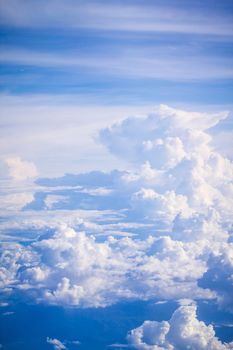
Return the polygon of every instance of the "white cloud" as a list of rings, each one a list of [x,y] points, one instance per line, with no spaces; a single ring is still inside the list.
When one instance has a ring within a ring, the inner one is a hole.
[[[172,222],[177,214],[181,214],[182,218],[192,216],[199,221],[201,215],[209,216],[210,210],[218,212],[219,218],[230,216],[230,209],[232,201],[232,189],[231,180],[233,176],[233,164],[214,150],[211,144],[212,138],[208,133],[208,129],[227,117],[227,113],[208,114],[204,113],[195,113],[178,110],[162,105],[157,112],[144,117],[127,119],[101,132],[100,138],[109,150],[121,158],[125,158],[136,166],[138,170],[129,172],[122,176],[122,184],[124,191],[128,191],[131,196],[131,204],[138,212],[151,219],[157,220],[162,217],[167,218]]]
[[[181,306],[174,312],[170,320],[161,322],[153,321],[146,321],[139,327],[129,332],[127,339],[130,346],[139,350],[186,350],[191,349],[200,350],[223,350],[232,349],[233,347],[231,343],[225,344],[219,341],[215,335],[214,329],[212,325],[207,325],[203,322],[198,320],[197,318],[195,305],[190,305],[188,306]]]
[[[12,292],[22,292],[29,297],[33,296],[37,301],[68,306],[91,307],[105,306],[123,300],[159,298],[168,299],[178,299],[188,297],[197,298],[212,298],[216,296],[208,290],[201,289],[197,285],[197,280],[202,277],[206,269],[206,263],[199,258],[206,246],[200,243],[186,244],[173,240],[169,237],[154,238],[150,237],[146,240],[136,240],[127,237],[118,239],[110,237],[103,243],[96,242],[94,237],[86,235],[82,232],[76,232],[72,229],[64,226],[48,238],[44,238],[30,245],[29,247],[12,243],[9,248],[2,251],[1,270],[2,289],[9,292],[13,286]]]
[[[53,27],[78,28],[89,28],[97,30],[110,30],[144,32],[167,32],[203,34],[232,36],[231,19],[230,14],[226,15],[217,12],[212,9],[189,5],[190,7],[182,8],[177,1],[173,7],[170,2],[154,5],[146,4],[142,5],[118,3],[108,3],[101,1],[94,1],[87,4],[80,1],[68,1],[60,0],[55,2],[50,0],[46,4],[29,1],[23,4],[18,0],[10,0],[10,2],[1,2],[1,23],[17,26],[38,27],[44,26]],[[212,12],[208,17],[204,16],[207,10]]]
[[[33,201],[34,197],[33,193],[29,192],[18,192],[20,193],[15,193],[3,195],[0,195],[1,203],[0,207],[2,211],[3,210],[18,210],[22,209],[25,205]]]
[[[231,309],[230,289],[232,285],[231,236],[232,215],[231,210],[233,188],[231,183],[233,175],[232,163],[216,151],[211,144],[212,138],[209,134],[209,129],[225,118],[227,113],[205,114],[177,110],[162,105],[155,113],[138,118],[127,119],[101,132],[101,138],[110,150],[134,163],[134,170],[121,172],[117,171],[107,174],[100,172],[47,180],[49,191],[46,187],[46,180],[42,181],[43,186],[39,191],[39,200],[34,202],[35,207],[39,202],[41,211],[25,211],[8,224],[3,223],[1,227],[9,230],[10,225],[15,228],[34,227],[39,231],[36,238],[28,245],[11,242],[2,249],[2,260],[0,273],[2,289],[7,293],[22,293],[29,299],[39,302],[79,307],[103,307],[124,300],[161,300],[200,299],[215,299],[220,305]],[[82,193],[84,206],[91,211],[80,210],[77,192]],[[53,210],[58,203],[64,209],[74,208],[80,211]],[[92,205],[101,210],[91,212]],[[162,334],[160,324],[155,332]],[[70,187],[65,188],[59,187],[64,183]],[[80,189],[80,180],[85,182]]]
[[[174,191],[168,191],[163,194],[160,194],[149,188],[141,188],[139,192],[134,193],[132,200],[132,204],[134,207],[142,212],[145,210],[145,214],[151,217],[157,218],[165,220],[173,221],[177,215],[177,214],[182,213],[182,217],[191,216],[192,212],[188,205],[187,201],[187,197],[182,195],[176,195]]]
[[[42,53],[41,51],[23,50],[16,48],[5,48],[0,55],[0,62],[10,64],[25,65],[37,67],[60,67],[67,72],[67,79],[71,79],[71,75],[78,78],[80,70],[88,71],[90,68],[95,76],[101,76],[125,79],[160,79],[179,82],[197,82],[212,79],[229,79],[233,77],[232,61],[227,57],[220,58],[206,54],[201,56],[199,52],[192,54],[190,59],[190,51],[185,48],[183,52],[171,50],[171,48],[162,46],[158,47],[143,47],[143,55],[140,47],[127,47],[126,50],[124,46],[113,55],[112,51],[116,49],[113,45],[112,49],[93,52],[91,56],[83,54],[79,52],[74,52],[72,57],[64,52],[60,53]],[[174,56],[171,65],[171,54]]]
[[[47,337],[46,342],[52,345],[53,345],[54,349],[57,350],[67,349],[65,345],[59,340],[55,338],[54,339]]]
[[[175,109],[161,104],[159,109],[155,112],[140,118],[129,118],[108,128],[101,131],[100,136],[101,141],[108,147],[108,149],[119,157],[128,159],[133,162],[142,163],[148,160],[153,167],[165,169],[174,167],[184,159],[189,158],[198,154],[204,157],[208,156],[212,150],[209,144],[211,137],[205,131],[218,123],[227,117],[228,112],[222,112],[209,114],[205,113],[196,113]]]
[[[233,242],[223,244],[217,249],[213,251],[208,260],[208,269],[199,283],[202,286],[207,287],[217,292],[219,305],[229,311],[233,313],[233,298],[232,294],[233,286]]]
[[[8,157],[10,158],[5,158],[5,162],[8,167],[9,175],[9,176],[18,181],[22,181],[27,179],[34,178],[38,175],[38,172],[35,165],[31,162],[23,160],[19,157]]]

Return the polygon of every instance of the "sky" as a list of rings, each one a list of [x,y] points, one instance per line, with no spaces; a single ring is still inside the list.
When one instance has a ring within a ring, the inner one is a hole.
[[[0,298],[0,348],[11,350],[26,349],[59,349],[102,350],[106,349],[153,350],[233,350],[233,274],[232,197],[233,163],[233,4],[231,0],[162,0],[88,1],[76,0],[0,0],[0,218]]]

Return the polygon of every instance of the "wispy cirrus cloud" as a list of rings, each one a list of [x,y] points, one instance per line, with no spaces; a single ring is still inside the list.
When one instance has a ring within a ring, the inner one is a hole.
[[[127,49],[123,46],[117,50],[116,54],[114,49],[106,51],[95,52],[91,55],[86,56],[77,52],[72,51],[72,58],[69,52],[64,54],[25,50],[14,48],[4,48],[0,55],[0,62],[3,64],[12,64],[20,66],[28,66],[55,69],[59,68],[73,76],[78,75],[82,70],[93,77],[108,77],[126,79],[152,79],[184,82],[191,81],[201,81],[217,79],[225,79],[229,80],[233,78],[233,70],[232,61],[229,57],[213,56],[208,53],[202,54],[189,51],[186,47],[182,53],[175,48],[159,48],[143,47],[143,51],[139,48],[132,47]]]
[[[0,61],[2,65],[1,82],[0,88],[4,91],[17,92],[60,92],[65,89],[74,92],[90,92],[98,98],[104,94],[116,99],[118,95],[131,96],[137,92],[136,100],[147,99],[152,95],[153,99],[161,97],[159,101],[166,99],[168,95],[174,98],[179,94],[184,99],[188,95],[189,99],[203,99],[214,93],[216,98],[229,100],[233,74],[231,54],[227,47],[233,38],[231,7],[227,1],[213,5],[209,0],[204,4],[200,2],[167,1],[154,3],[150,2],[111,2],[101,1],[93,2],[53,0],[45,2],[11,0],[10,2],[2,2],[0,21],[4,39],[2,44]],[[218,84],[213,85],[212,80],[218,80]],[[173,86],[176,82],[183,86]],[[208,85],[203,88],[202,83]]]
[[[187,3],[185,9],[179,1],[167,3],[159,2],[155,5],[146,2],[142,5],[129,2],[122,2],[116,3],[112,2],[94,1],[86,3],[81,1],[66,1],[62,0],[56,1],[52,0],[45,2],[28,1],[24,3],[18,0],[12,0],[10,1],[1,3],[1,15],[0,20],[2,24],[30,27],[55,27],[59,26],[69,28],[78,28],[111,31],[157,32],[168,33],[176,33],[214,35],[220,35],[232,37],[233,33],[231,22],[231,15],[226,11],[221,16],[221,5],[217,10],[213,8],[208,1],[206,6],[200,5],[195,6],[191,3]],[[211,16],[208,15],[211,10]]]

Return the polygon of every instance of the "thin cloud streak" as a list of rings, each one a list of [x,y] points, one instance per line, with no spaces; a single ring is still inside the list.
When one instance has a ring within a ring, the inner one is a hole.
[[[211,15],[207,14],[207,9],[202,6],[198,8],[190,5],[183,9],[177,2],[172,5],[160,5],[151,6],[150,4],[140,5],[131,5],[119,3],[118,4],[98,2],[64,1],[65,0],[41,2],[27,1],[25,4],[18,0],[12,0],[10,1],[1,3],[1,12],[0,23],[7,25],[12,25],[18,27],[54,27],[75,28],[92,29],[104,31],[123,31],[146,32],[180,33],[189,34],[200,34],[233,37],[233,29],[231,23],[231,16],[222,16],[212,11]]]
[[[0,56],[0,62],[7,64],[22,65],[38,67],[58,68],[59,67],[68,72],[72,71],[72,76],[78,73],[78,69],[88,69],[88,74],[115,77],[135,79],[139,78],[156,79],[163,79],[171,81],[181,81],[215,79],[233,79],[233,73],[232,60],[227,58],[215,57],[208,55],[194,55],[191,58],[187,52],[182,54],[176,50],[166,50],[161,53],[159,49],[151,50],[144,49],[143,53],[138,49],[130,49],[126,50],[122,48],[119,53],[114,55],[103,52],[98,54],[96,52],[92,57],[88,56],[80,55],[74,52],[71,57],[67,54],[56,54],[39,52],[27,50],[20,50],[12,48],[13,49],[5,49]],[[173,55],[172,61],[170,55]]]

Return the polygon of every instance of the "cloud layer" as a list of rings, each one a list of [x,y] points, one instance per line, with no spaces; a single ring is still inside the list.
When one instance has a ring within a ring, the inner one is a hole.
[[[206,269],[206,264],[200,257],[203,252],[203,246],[196,244],[185,243],[174,241],[169,237],[162,237],[156,238],[151,236],[144,240],[135,240],[128,238],[115,239],[111,236],[103,243],[97,243],[93,236],[88,236],[81,232],[76,232],[70,228],[64,227],[47,238],[43,238],[27,247],[15,244],[2,252],[1,271],[2,290],[7,293],[16,288],[18,292],[30,299],[34,299],[38,302],[70,306],[95,307],[110,305],[122,300],[149,299],[178,299],[187,297],[196,298],[214,298],[215,294],[208,290],[199,288],[196,281],[202,277]]]
[[[216,114],[196,113],[178,110],[162,105],[155,113],[138,118],[129,118],[100,132],[100,139],[112,153],[130,163],[131,171],[94,172],[53,179],[38,179],[32,201],[12,219],[10,215],[12,209],[8,207],[7,222],[2,224],[5,234],[1,254],[0,282],[3,299],[8,302],[15,296],[26,301],[70,307],[105,307],[121,301],[144,300],[159,300],[202,299],[215,301],[219,307],[232,312],[232,281],[233,262],[232,223],[233,165],[213,147],[209,130],[228,116],[225,112]],[[168,322],[146,321],[139,327],[131,331],[128,336],[129,345],[142,350],[176,350],[187,349],[206,350],[231,349],[233,345],[221,343],[215,336],[213,327],[206,325],[196,317],[196,306],[192,304],[179,307]],[[24,177],[36,175],[33,165],[17,158],[8,164],[14,171],[24,169]],[[25,239],[20,242],[13,238],[10,230],[18,234],[24,230]],[[48,338],[48,342],[58,349],[65,345],[55,339]],[[29,234],[32,228],[36,234]],[[83,217],[77,217],[81,212]]]

